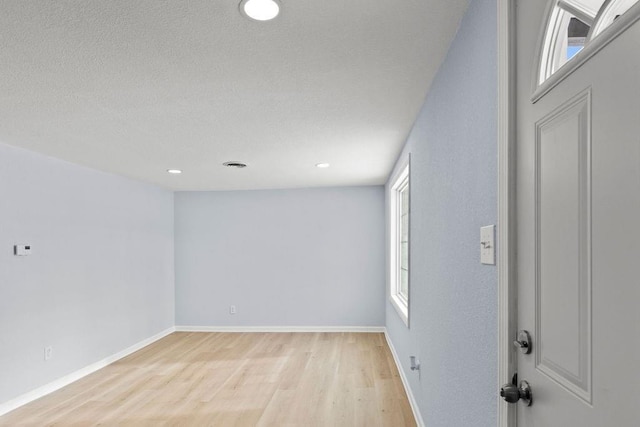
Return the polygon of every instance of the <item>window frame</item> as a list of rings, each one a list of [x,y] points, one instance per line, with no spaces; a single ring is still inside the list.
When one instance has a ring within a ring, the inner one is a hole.
[[[616,15],[622,16],[632,8],[636,4],[636,0],[605,0],[595,19],[594,25],[592,25],[590,33],[587,39],[588,44],[592,39],[596,39],[600,34],[613,24],[616,19]],[[632,3],[629,7],[626,3]]]
[[[411,198],[410,171],[410,156],[407,156],[397,169],[397,172],[390,181],[389,194],[389,228],[390,232],[389,281],[389,300],[407,327],[409,327],[410,283],[410,266],[411,262],[410,249]],[[407,293],[405,296],[401,290],[402,250],[402,192],[406,190],[408,192],[407,217]]]

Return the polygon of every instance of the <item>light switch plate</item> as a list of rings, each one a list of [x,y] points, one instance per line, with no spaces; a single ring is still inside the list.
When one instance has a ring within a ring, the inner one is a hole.
[[[494,265],[496,264],[495,257],[495,225],[491,225],[489,226],[481,227],[481,241],[480,239],[481,263],[483,264]]]

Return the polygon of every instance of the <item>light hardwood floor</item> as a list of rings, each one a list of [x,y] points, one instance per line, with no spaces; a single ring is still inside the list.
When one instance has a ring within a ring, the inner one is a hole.
[[[377,333],[175,333],[68,386],[16,410],[0,418],[0,426],[90,426],[94,425],[143,426],[389,426],[397,427],[416,425],[398,372],[383,334]]]

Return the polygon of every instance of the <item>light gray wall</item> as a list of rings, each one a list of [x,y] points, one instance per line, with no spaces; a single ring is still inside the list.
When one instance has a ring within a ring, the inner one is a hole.
[[[221,192],[181,192],[175,194],[176,278],[176,321],[178,325],[205,326],[382,326],[384,322],[384,260],[384,188],[379,186],[288,190]],[[237,314],[230,316],[228,307],[233,304],[237,306]]]
[[[173,194],[153,186],[85,168],[28,151],[0,144],[0,404],[120,351],[174,325]],[[32,244],[33,254],[27,257],[13,256],[13,246],[16,242]],[[53,359],[44,362],[44,346],[53,346]]]
[[[481,265],[479,261],[479,227],[496,223],[497,152],[496,131],[496,2],[492,0],[472,0],[448,55],[433,84],[408,140],[404,154],[411,152],[410,330],[406,327],[390,303],[386,308],[386,325],[427,425],[431,427],[470,426],[495,426],[497,405],[497,272],[494,266]],[[422,363],[421,376],[409,370],[409,355],[417,355]]]

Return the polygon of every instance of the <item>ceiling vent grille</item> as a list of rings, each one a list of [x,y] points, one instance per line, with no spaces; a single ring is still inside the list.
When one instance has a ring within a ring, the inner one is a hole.
[[[223,163],[224,166],[234,168],[239,168],[239,169],[247,167],[247,164],[241,162],[233,161],[230,161]]]

